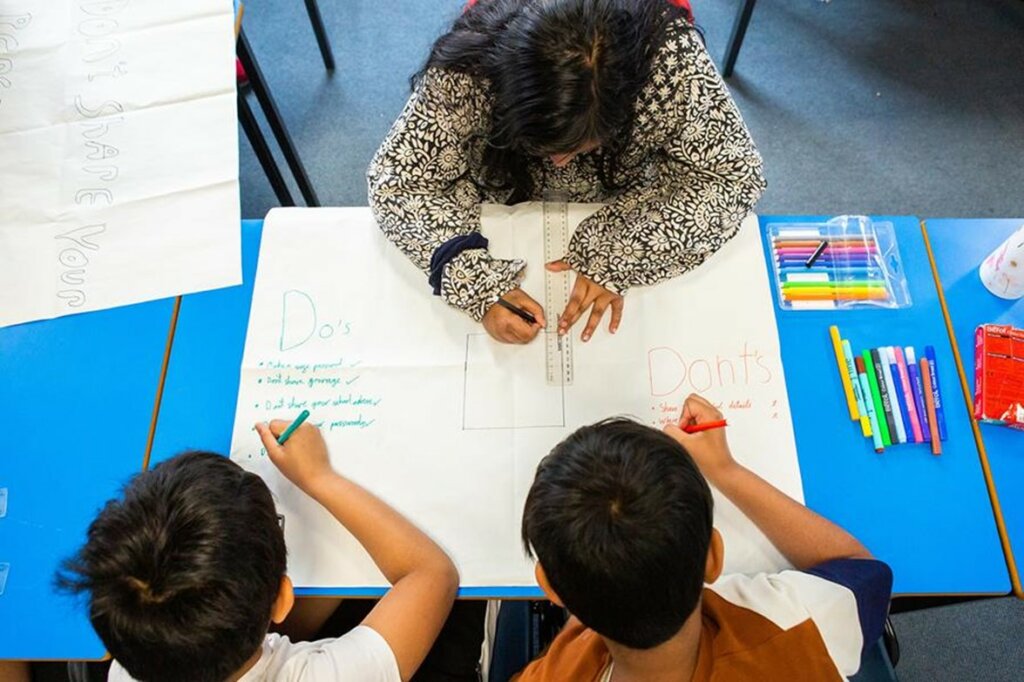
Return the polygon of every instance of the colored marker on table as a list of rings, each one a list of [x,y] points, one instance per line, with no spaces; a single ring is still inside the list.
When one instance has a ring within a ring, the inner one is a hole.
[[[875,451],[881,454],[884,450],[884,444],[881,435],[881,431],[875,409],[875,403],[871,396],[870,380],[865,365],[864,359],[859,356],[855,358],[855,364],[858,375],[858,381],[864,394],[867,398],[865,402],[866,413],[870,426],[870,433]]]
[[[905,398],[900,381],[898,367],[892,347],[883,347],[883,352],[885,357],[887,376],[891,378],[892,383],[890,387],[891,393],[896,399],[894,405],[898,413],[893,416],[899,419],[898,426],[901,443],[912,442],[912,433]]]
[[[823,255],[816,260],[815,265],[823,266],[830,265],[840,265],[854,267],[867,267],[876,265],[876,260],[872,257],[868,255],[852,255],[847,257],[839,256]],[[782,254],[775,258],[781,266],[802,266],[806,268],[806,257],[801,254],[788,255]]]
[[[884,408],[885,408],[880,387],[878,381],[878,375],[872,351],[866,349],[862,354],[868,380],[877,420],[878,430],[883,446],[887,446],[891,445],[891,437],[888,428],[888,422],[886,418]]]
[[[865,267],[850,268],[844,267],[841,273],[837,273],[830,270],[815,267],[809,270],[803,267],[795,267],[790,265],[780,268],[779,273],[784,282],[817,282],[824,283],[829,282],[840,283],[854,281],[868,282],[869,284],[880,283],[884,284],[884,278],[880,269]]]
[[[887,445],[896,445],[900,442],[894,417],[895,413],[893,406],[894,396],[891,395],[885,373],[885,363],[878,348],[871,350],[871,356],[882,402],[883,412],[887,427],[889,438]]]
[[[832,325],[829,330],[835,356],[851,420],[855,421],[859,419],[859,413],[854,391],[853,392],[851,377],[847,367],[841,341],[838,326]]]
[[[872,437],[872,429],[867,414],[865,395],[860,384],[858,373],[854,359],[850,342],[844,339],[842,342],[843,353],[846,366],[851,378],[854,395],[857,402],[857,406],[862,432],[865,437]]]
[[[926,358],[921,358],[919,366],[924,390],[924,397],[929,418],[929,422],[931,433],[931,448],[934,455],[941,455],[941,439],[937,425],[936,409],[931,378],[930,364]]]
[[[914,443],[923,443],[923,436],[914,395],[905,358],[903,349],[896,345],[892,350],[895,356],[900,377],[899,378],[902,389]]]
[[[796,291],[812,289],[821,289],[842,291],[851,289],[858,290],[862,290],[878,289],[885,291],[886,286],[884,282],[880,280],[849,280],[835,281],[811,279],[799,280],[786,281],[782,283],[783,289]]]
[[[728,426],[727,419],[713,421],[696,424],[690,424],[679,427],[685,432],[689,434],[693,434],[705,431]]]
[[[299,428],[306,419],[310,416],[310,412],[307,410],[303,410],[298,416],[282,433],[277,440],[278,444],[283,445],[288,440],[295,430]]]
[[[881,369],[886,391],[889,397],[892,422],[890,430],[892,436],[893,444],[899,444],[906,443],[906,433],[904,429],[899,404],[886,347],[880,347],[878,351],[881,365]]]
[[[925,347],[925,355],[929,364],[931,383],[931,389],[934,395],[935,406],[938,432],[942,441],[947,440],[947,433],[943,405],[936,361],[936,354],[933,346],[929,345]]]
[[[783,290],[782,294],[783,300],[794,301],[831,301],[854,300],[888,300],[888,294],[885,290],[869,289],[853,289],[841,290],[821,288],[799,291],[789,291]]]
[[[905,349],[908,373],[914,397],[915,407],[919,417],[923,442],[930,443],[931,439],[930,424],[925,402],[923,385],[920,374],[920,368],[917,362],[914,348],[908,345]]]

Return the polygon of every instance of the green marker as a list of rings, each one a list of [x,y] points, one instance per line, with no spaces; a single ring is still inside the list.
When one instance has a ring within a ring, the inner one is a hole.
[[[293,433],[297,429],[301,426],[304,421],[310,416],[310,412],[307,410],[303,410],[299,415],[285,430],[277,439],[278,444],[283,445]]]
[[[873,404],[876,413],[880,436],[884,447],[891,445],[891,439],[885,418],[885,414],[877,379],[874,370],[874,365],[870,351],[866,350],[861,354],[864,362]]]

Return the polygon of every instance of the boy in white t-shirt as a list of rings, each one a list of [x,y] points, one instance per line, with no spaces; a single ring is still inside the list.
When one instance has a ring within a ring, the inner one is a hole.
[[[57,583],[74,592],[88,592],[91,622],[114,659],[108,680],[156,682],[187,680],[191,682],[319,680],[373,682],[408,680],[422,663],[449,614],[458,586],[458,573],[449,558],[437,545],[391,507],[331,469],[325,444],[317,428],[303,424],[282,447],[275,439],[289,423],[278,421],[256,426],[273,464],[295,485],[326,508],[365,548],[393,587],[357,627],[340,638],[294,643],[286,636],[268,633],[269,626],[283,622],[295,603],[292,585],[287,575],[284,536],[270,491],[262,479],[221,455],[199,452],[184,453],[134,477],[120,499],[110,500],[90,526],[85,546],[65,564]]]

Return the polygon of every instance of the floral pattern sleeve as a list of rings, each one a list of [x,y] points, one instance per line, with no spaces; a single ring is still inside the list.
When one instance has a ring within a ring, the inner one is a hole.
[[[580,224],[570,244],[567,260],[573,269],[614,292],[622,293],[632,286],[653,284],[679,275],[698,266],[737,232],[739,225],[765,189],[761,159],[732,100],[695,31],[687,30],[668,37],[638,105],[636,127],[642,129],[661,128],[665,133],[648,171],[608,205]]]
[[[467,149],[468,140],[488,128],[490,107],[483,86],[467,75],[450,71],[431,69],[423,77],[372,161],[368,171],[369,200],[377,223],[390,240],[425,273],[431,274],[431,262],[439,248],[479,231],[481,194],[473,181]],[[492,258],[477,240],[472,248],[461,250],[444,265],[440,274],[439,293],[450,304],[462,309],[479,321],[498,297],[517,287],[524,265],[523,261]]]

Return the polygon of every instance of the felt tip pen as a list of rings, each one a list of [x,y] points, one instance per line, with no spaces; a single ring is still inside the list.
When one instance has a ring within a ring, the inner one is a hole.
[[[907,364],[907,368],[913,394],[915,406],[920,422],[923,442],[930,443],[931,437],[930,424],[924,396],[924,392],[922,380],[920,374],[920,368],[916,360],[915,349],[911,346],[905,347],[905,353]]]
[[[850,418],[855,421],[859,420],[859,412],[854,390],[844,354],[841,337],[837,326],[833,325],[828,328],[841,382],[846,400]]]
[[[854,359],[850,342],[844,339],[842,343],[843,354],[847,370],[850,376],[854,394],[856,400],[862,432],[865,437],[870,437],[872,433],[870,422],[867,416],[867,412],[865,399],[859,379],[856,365]]]
[[[496,302],[499,305],[513,313],[531,325],[537,324],[537,320],[534,315],[524,309],[517,306],[504,299],[499,297]]]
[[[689,424],[680,426],[681,429],[688,434],[693,434],[705,431],[724,427],[728,426],[727,420],[719,420],[695,424]]]
[[[279,445],[283,445],[291,436],[305,421],[310,415],[309,410],[303,410],[298,416],[284,431],[278,438],[277,441]]]
[[[911,430],[913,434],[913,442],[918,443],[924,442],[913,390],[908,369],[905,358],[904,352],[901,347],[897,346],[892,349],[895,355],[899,373],[899,382],[902,388]]]
[[[903,391],[897,362],[895,356],[893,346],[883,348],[888,365],[887,370],[892,379],[891,390],[896,399],[896,405],[898,409],[900,422],[898,429],[902,443],[913,443],[913,433],[906,402],[905,395]]]
[[[871,428],[871,436],[874,448],[876,452],[881,453],[884,451],[884,447],[877,415],[875,411],[875,403],[873,399],[868,398],[865,404],[867,415]],[[855,363],[858,375],[858,379],[865,396],[870,396],[871,392],[869,380],[863,357],[855,357]]]
[[[885,425],[882,429],[883,443],[887,446],[899,443],[893,416],[891,398],[889,394],[882,365],[883,365],[878,349],[871,349],[869,355],[875,381],[871,384],[873,389],[877,390],[880,396],[881,408],[877,415],[881,423],[884,419]]]
[[[924,389],[924,396],[928,415],[931,434],[931,450],[934,455],[941,455],[942,450],[940,434],[937,425],[936,409],[932,384],[930,364],[926,358],[921,358],[919,362],[921,376]]]
[[[933,393],[937,423],[937,428],[941,440],[947,440],[947,434],[946,424],[944,416],[944,409],[939,380],[937,365],[935,348],[929,345],[925,347],[925,355],[929,363],[931,383],[931,389]]]

